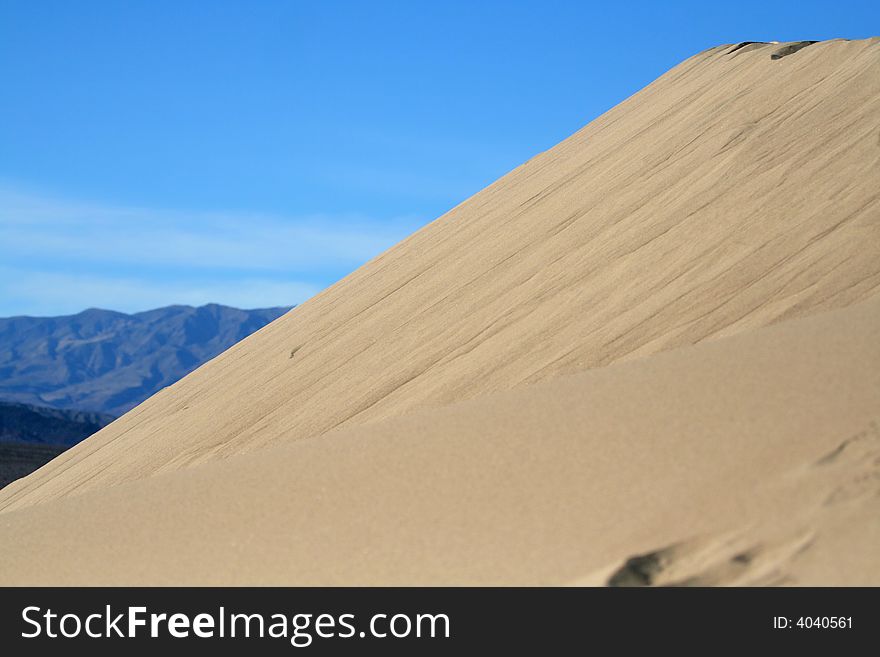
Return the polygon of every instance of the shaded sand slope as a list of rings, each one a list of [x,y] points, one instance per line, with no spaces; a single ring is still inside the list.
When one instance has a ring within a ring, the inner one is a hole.
[[[786,44],[717,47],[694,56],[554,148],[540,154],[340,282],[141,405],[80,446],[0,494],[0,509],[12,509],[240,454],[260,447],[318,436],[334,428],[354,426],[695,343],[858,302],[877,292],[880,272],[880,40],[818,42],[773,60]]]
[[[857,305],[731,337],[359,427],[355,427],[44,504],[0,514],[0,583],[165,584],[569,584],[638,581],[643,572],[654,582],[739,583],[880,584],[880,297]],[[626,558],[637,555],[641,566],[619,574]]]

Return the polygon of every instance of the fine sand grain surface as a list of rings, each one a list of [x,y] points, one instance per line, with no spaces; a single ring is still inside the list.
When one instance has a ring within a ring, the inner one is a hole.
[[[34,473],[0,491],[0,584],[665,584],[880,584],[880,130],[880,38],[859,41],[719,46],[694,56],[551,150],[540,154],[326,291],[266,327]]]

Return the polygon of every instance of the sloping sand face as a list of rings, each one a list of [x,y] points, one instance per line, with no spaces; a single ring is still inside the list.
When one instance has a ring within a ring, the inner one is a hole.
[[[694,56],[551,150],[529,161],[337,284],[233,348],[27,478],[0,491],[0,544],[6,556],[0,579],[23,582],[70,581],[42,561],[75,567],[90,582],[383,583],[621,583],[793,581],[876,584],[878,539],[873,439],[855,441],[865,453],[845,447],[827,468],[811,464],[879,421],[876,289],[880,286],[880,38],[863,41],[720,46]],[[849,501],[827,505],[806,492],[849,487],[868,492],[836,495]],[[837,540],[864,557],[831,567]]]
[[[260,450],[248,454],[0,514],[0,584],[494,584],[880,584],[880,298],[869,302],[733,337],[400,417]]]

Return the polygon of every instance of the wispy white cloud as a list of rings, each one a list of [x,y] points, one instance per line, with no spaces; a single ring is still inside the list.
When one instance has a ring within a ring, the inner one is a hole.
[[[406,217],[380,221],[357,215],[285,217],[254,213],[189,212],[122,207],[63,201],[25,194],[0,187],[0,244],[18,257],[128,264],[169,265],[188,268],[216,268],[261,271],[295,271],[351,265],[365,261],[394,244],[420,224],[418,218]]]
[[[412,216],[382,222],[358,215],[289,217],[256,213],[190,212],[129,207],[65,200],[0,184],[0,314],[61,314],[94,306],[129,311],[176,303],[196,305],[212,302],[251,308],[299,303],[406,236],[422,223]]]

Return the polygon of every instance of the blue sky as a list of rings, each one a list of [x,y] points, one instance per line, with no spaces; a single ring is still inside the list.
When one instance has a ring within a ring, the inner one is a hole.
[[[0,0],[0,316],[63,314],[97,306],[132,312],[166,304],[219,302],[244,307],[298,304],[541,150],[545,150],[689,56],[716,44],[740,41],[863,38],[880,34],[880,2],[555,2],[435,2],[107,1]]]

